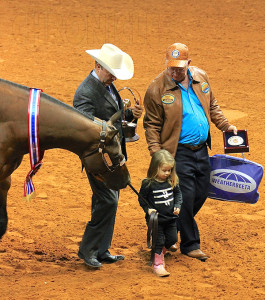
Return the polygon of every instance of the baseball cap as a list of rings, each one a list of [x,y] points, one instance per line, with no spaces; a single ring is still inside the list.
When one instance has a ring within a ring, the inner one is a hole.
[[[185,67],[189,59],[188,52],[188,48],[186,45],[179,43],[175,43],[173,44],[167,48],[166,53],[166,67]]]

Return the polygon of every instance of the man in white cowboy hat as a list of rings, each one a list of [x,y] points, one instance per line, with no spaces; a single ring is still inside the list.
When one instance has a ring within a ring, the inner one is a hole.
[[[129,121],[140,118],[142,114],[142,107],[137,104],[124,112],[123,103],[120,96],[113,83],[116,79],[125,80],[131,79],[134,73],[134,66],[132,58],[113,44],[104,44],[101,49],[89,50],[85,51],[95,60],[95,67],[78,88],[75,94],[73,103],[74,107],[91,117],[96,117],[106,121],[110,119],[112,115],[121,110],[122,114],[121,119],[113,125],[118,129],[123,153],[126,157],[125,137],[122,131],[121,120],[123,119]],[[102,267],[102,262],[113,263],[124,259],[123,255],[111,255],[109,251],[111,244],[113,234],[119,195],[119,191],[110,190],[102,182],[97,180],[93,175],[87,172],[88,177],[93,194],[92,197],[92,210],[91,219],[87,224],[79,250],[78,255],[89,266],[97,268]]]

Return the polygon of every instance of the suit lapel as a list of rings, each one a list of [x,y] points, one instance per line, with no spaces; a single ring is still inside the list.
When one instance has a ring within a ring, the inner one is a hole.
[[[114,106],[116,110],[119,110],[119,108],[117,104],[114,99],[113,99],[111,95],[104,85],[96,78],[92,75],[92,70],[89,76],[93,81],[95,85],[97,90],[102,94],[103,94],[105,99],[112,105]],[[112,87],[117,98],[120,104],[120,97],[114,85],[112,83]]]

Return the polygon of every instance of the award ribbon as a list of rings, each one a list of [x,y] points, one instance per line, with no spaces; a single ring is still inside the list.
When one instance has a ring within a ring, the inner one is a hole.
[[[42,164],[42,159],[45,151],[41,151],[39,147],[39,133],[38,129],[39,129],[38,125],[39,117],[39,110],[40,94],[42,90],[32,88],[30,91],[29,101],[28,108],[28,131],[29,153],[30,157],[31,169],[26,178],[24,185],[24,196],[28,200],[35,196],[35,189],[32,180],[33,175],[35,175],[40,168]]]

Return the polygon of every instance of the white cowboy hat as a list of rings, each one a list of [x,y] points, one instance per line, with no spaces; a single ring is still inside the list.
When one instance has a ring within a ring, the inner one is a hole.
[[[122,80],[126,80],[131,79],[134,73],[134,66],[132,58],[128,54],[124,52],[113,44],[104,44],[100,49],[86,50],[87,53],[108,71],[118,79]]]

